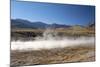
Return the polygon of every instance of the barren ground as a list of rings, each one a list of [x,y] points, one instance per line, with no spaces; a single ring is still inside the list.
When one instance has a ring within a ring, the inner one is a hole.
[[[62,63],[77,62],[86,62],[95,61],[95,46],[93,45],[89,45],[85,46],[78,46],[68,47],[62,48],[48,49],[49,50],[45,49],[39,50],[25,51],[16,51],[18,50],[14,51],[14,50],[12,51],[11,49],[11,66],[13,67],[27,65],[33,65],[48,64]]]

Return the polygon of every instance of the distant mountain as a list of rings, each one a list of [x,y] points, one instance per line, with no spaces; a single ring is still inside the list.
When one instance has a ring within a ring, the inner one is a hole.
[[[35,28],[31,22],[26,20],[18,19],[11,19],[11,27],[14,28]]]
[[[32,22],[33,26],[34,27],[44,29],[48,27],[50,25],[42,22]]]
[[[14,28],[29,28],[40,29],[53,28],[65,28],[72,27],[69,25],[59,24],[53,23],[55,24],[48,24],[41,22],[31,22],[27,20],[19,19],[11,19],[11,27]]]
[[[90,25],[89,23],[89,27],[95,27],[95,23],[91,23]]]
[[[72,26],[62,24],[58,24],[54,23],[55,24],[52,24],[48,27],[55,28],[67,28]]]

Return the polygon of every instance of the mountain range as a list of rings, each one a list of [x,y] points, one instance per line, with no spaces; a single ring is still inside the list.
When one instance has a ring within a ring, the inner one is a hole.
[[[74,27],[70,25],[60,24],[55,23],[51,24],[48,24],[43,22],[37,21],[39,22],[32,22],[27,20],[21,19],[11,19],[11,27],[14,28],[26,28],[37,29],[41,29],[52,28],[56,29],[54,28],[65,28]],[[88,27],[95,27],[95,23],[92,23],[87,26]],[[79,25],[77,25],[83,28],[85,26]],[[76,24],[75,26],[77,26]]]
[[[14,28],[27,28],[40,29],[53,28],[67,28],[72,27],[70,25],[60,24],[52,23],[54,24],[49,24],[42,22],[32,22],[27,20],[19,19],[11,19],[11,27]]]

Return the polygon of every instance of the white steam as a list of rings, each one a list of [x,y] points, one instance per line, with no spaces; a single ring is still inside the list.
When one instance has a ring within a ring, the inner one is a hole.
[[[58,48],[62,48],[71,46],[82,45],[90,45],[94,44],[94,37],[82,37],[74,38],[70,37],[72,38],[66,37],[61,37],[57,36],[57,33],[55,31],[51,30],[47,30],[47,31],[43,33],[43,37],[36,37],[35,40],[31,41],[12,41],[11,44],[11,50],[34,50],[47,49]]]

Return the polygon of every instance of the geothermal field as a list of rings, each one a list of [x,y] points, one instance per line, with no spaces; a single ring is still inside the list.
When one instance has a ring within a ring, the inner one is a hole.
[[[56,63],[77,62],[82,62],[95,61],[95,42],[94,31],[86,31],[88,32],[84,31],[84,33],[82,30],[77,33],[71,34],[74,32],[72,31],[66,30],[66,32],[62,33],[62,31],[58,32],[57,31],[59,30],[48,29],[46,30],[41,32],[42,34],[38,34],[35,30],[35,32],[31,30],[32,35],[36,33],[37,35],[34,37],[30,36],[32,37],[25,37],[26,35],[26,33],[24,37],[18,33],[23,33],[27,32],[24,30],[17,30],[12,31],[12,35],[13,33],[17,36],[16,38],[13,34],[12,37],[13,37],[11,41],[11,66],[15,66],[32,65],[47,64]],[[29,32],[31,31],[29,29],[29,31],[27,30]],[[61,33],[63,34],[58,34]],[[40,33],[40,31],[38,32]],[[29,34],[31,33],[27,33]],[[89,33],[91,34],[88,34]]]
[[[27,50],[36,50],[47,49],[60,48],[68,47],[75,46],[79,46],[77,45],[83,46],[87,46],[87,43],[89,45],[93,45],[94,43],[94,37],[84,37],[74,38],[76,39],[72,38],[70,38],[64,37],[66,38],[57,39],[59,40],[55,39],[50,39],[44,40],[46,39],[41,40],[43,39],[38,40],[24,41],[19,41],[21,40],[17,41],[12,41],[11,43],[12,47],[11,45],[11,50],[24,50],[22,51]]]
[[[17,67],[37,65],[52,64],[67,63],[86,62],[91,62],[95,61],[95,6],[93,5],[89,5],[73,4],[55,3],[37,2],[19,1],[15,0],[11,0],[11,30],[10,55],[10,66],[13,67]]]

